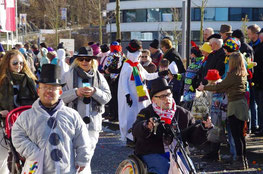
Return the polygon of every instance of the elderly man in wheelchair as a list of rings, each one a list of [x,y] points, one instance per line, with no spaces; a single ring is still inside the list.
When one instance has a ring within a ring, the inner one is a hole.
[[[181,165],[176,157],[174,159],[177,169],[180,168],[180,173],[195,173],[194,167],[190,159],[185,152],[184,149],[186,142],[188,142],[194,145],[199,145],[205,142],[207,131],[212,128],[212,124],[210,118],[198,123],[196,123],[190,112],[179,106],[175,102],[172,96],[171,87],[168,85],[166,80],[161,78],[153,81],[150,96],[152,100],[152,104],[140,111],[136,121],[133,125],[132,132],[135,139],[135,155],[141,159],[146,164],[148,173],[164,174],[173,173],[178,173],[172,166],[171,157],[176,154],[175,149],[177,146],[177,151],[183,152],[185,159],[180,160],[188,163],[188,167],[179,166]],[[173,150],[170,149],[174,143]],[[185,169],[191,172],[184,172]]]

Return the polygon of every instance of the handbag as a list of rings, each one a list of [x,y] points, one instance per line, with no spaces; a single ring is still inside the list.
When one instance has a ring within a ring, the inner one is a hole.
[[[22,170],[22,173],[20,174],[43,174],[43,170],[44,154],[44,150],[40,150],[38,153],[38,154],[35,159],[29,160],[30,159],[26,159],[26,161]]]

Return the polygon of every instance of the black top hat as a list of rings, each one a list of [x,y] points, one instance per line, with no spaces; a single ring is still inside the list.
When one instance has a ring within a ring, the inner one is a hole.
[[[93,53],[93,49],[92,48],[88,46],[89,47],[81,47],[79,50],[77,55],[75,56],[78,57],[88,57],[97,58],[97,56],[94,56]]]
[[[154,80],[153,79],[151,86],[150,96],[151,98],[157,93],[167,89],[172,89],[172,86],[169,86],[167,80],[163,78],[158,78]]]
[[[221,39],[221,35],[219,34],[214,34],[210,36],[207,38],[208,41],[213,38],[220,39]]]
[[[141,49],[142,48],[142,44],[139,40],[133,39],[135,40],[131,40],[129,44],[126,48],[130,53],[133,53]]]
[[[66,83],[61,83],[60,76],[61,78],[61,70],[60,66],[52,64],[44,64],[42,67],[41,73],[40,76],[40,80],[36,81],[39,83],[41,83],[53,85],[59,85],[64,86],[65,84]]]
[[[150,45],[150,47],[157,49],[158,49],[159,43],[160,42],[156,39],[154,39]]]
[[[108,52],[110,50],[108,45],[106,44],[104,44],[100,46],[101,52],[104,53]]]

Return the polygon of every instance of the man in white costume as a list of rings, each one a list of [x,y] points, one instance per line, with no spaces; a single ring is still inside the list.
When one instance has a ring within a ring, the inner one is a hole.
[[[133,144],[133,137],[129,130],[132,126],[136,119],[136,117],[140,110],[146,107],[151,104],[150,98],[146,87],[145,80],[152,80],[157,78],[160,76],[164,76],[168,74],[168,71],[159,72],[153,73],[148,73],[142,66],[139,62],[141,55],[141,42],[137,40],[131,40],[128,46],[126,47],[127,51],[127,59],[124,63],[121,71],[119,79],[118,92],[118,101],[119,125],[121,134],[121,138],[123,141],[127,141],[127,145],[129,146]]]
[[[36,159],[44,150],[43,165],[43,174],[73,174],[81,171],[90,163],[91,157],[90,139],[87,128],[78,112],[73,109],[66,106],[63,101],[59,98],[62,93],[62,87],[64,84],[60,82],[60,73],[61,71],[59,66],[51,64],[43,64],[42,71],[40,77],[38,91],[39,99],[34,102],[31,109],[24,111],[17,119],[12,129],[12,141],[15,148],[20,155],[32,161]]]

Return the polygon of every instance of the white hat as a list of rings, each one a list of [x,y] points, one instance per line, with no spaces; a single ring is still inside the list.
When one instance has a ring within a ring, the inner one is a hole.
[[[168,68],[173,75],[178,74],[178,68],[175,62],[173,61],[168,67]]]

